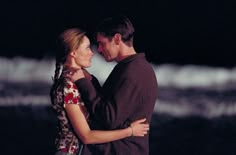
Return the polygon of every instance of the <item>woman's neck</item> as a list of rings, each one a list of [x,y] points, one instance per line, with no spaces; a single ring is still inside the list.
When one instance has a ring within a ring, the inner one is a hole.
[[[64,66],[65,67],[69,69],[81,69],[82,67],[77,65],[73,63],[65,63]]]

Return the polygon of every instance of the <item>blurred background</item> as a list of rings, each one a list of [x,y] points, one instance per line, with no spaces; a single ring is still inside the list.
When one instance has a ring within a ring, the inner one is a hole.
[[[235,4],[233,0],[223,1],[215,0],[183,1],[163,0],[153,1],[149,0],[143,1],[127,1],[121,0],[116,2],[103,0],[99,1],[92,0],[82,1],[47,1],[12,0],[0,2],[0,32],[1,36],[0,57],[0,117],[2,124],[0,130],[1,140],[0,144],[1,152],[9,154],[44,155],[53,154],[56,125],[56,118],[50,105],[49,90],[52,83],[51,77],[54,73],[55,55],[54,44],[57,37],[63,30],[73,27],[80,27],[87,31],[91,39],[93,49],[95,54],[93,59],[92,66],[88,70],[98,78],[101,84],[103,83],[116,63],[107,64],[101,56],[96,53],[96,44],[92,33],[97,23],[102,19],[118,13],[124,13],[130,18],[136,28],[134,45],[138,52],[144,52],[147,59],[153,67],[157,77],[159,85],[158,93],[158,97],[151,122],[150,139],[150,155],[168,155],[173,154],[190,155],[236,155],[236,73],[235,57],[236,41],[235,37],[236,17]]]

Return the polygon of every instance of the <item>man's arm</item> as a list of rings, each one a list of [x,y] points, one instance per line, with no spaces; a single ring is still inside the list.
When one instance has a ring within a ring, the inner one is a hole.
[[[112,90],[105,90],[107,91],[111,91],[113,92],[109,92],[110,95],[108,97],[106,94],[102,94],[100,93],[102,92],[97,92],[90,80],[88,80],[84,78],[80,79],[75,82],[90,113],[94,115],[99,121],[99,123],[103,123],[108,128],[112,129],[123,126],[124,128],[129,122],[125,122],[130,117],[138,103],[138,98],[140,97],[138,93],[137,89],[131,81],[126,80],[122,80],[121,79],[119,83],[116,83],[116,87]],[[103,91],[102,93],[108,93]],[[131,121],[133,120],[129,120],[127,121]],[[139,118],[134,118],[137,119]]]

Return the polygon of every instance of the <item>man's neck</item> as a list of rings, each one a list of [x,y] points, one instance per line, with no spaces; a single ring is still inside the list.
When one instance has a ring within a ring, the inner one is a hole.
[[[117,62],[121,61],[126,58],[132,55],[136,54],[136,52],[134,48],[132,47],[128,47],[121,49],[120,53],[116,60]]]

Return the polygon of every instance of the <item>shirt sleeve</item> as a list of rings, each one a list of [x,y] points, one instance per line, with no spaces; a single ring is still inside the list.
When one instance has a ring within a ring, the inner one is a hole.
[[[133,111],[133,110],[130,109],[135,109],[139,103],[136,102],[139,101],[140,97],[138,92],[140,92],[138,90],[132,82],[128,80],[120,80],[120,82],[116,84],[116,88],[114,88],[113,93],[109,93],[110,95],[105,97],[101,93],[96,91],[96,90],[90,81],[84,78],[84,79],[77,80],[75,83],[79,89],[89,111],[89,112],[95,116],[96,121],[103,125],[105,128],[112,129],[127,127],[130,122],[128,122],[127,118],[129,118]]]
[[[79,105],[84,103],[82,101],[76,85],[72,82],[68,81],[65,83],[64,90],[64,105],[67,104],[75,104]]]

